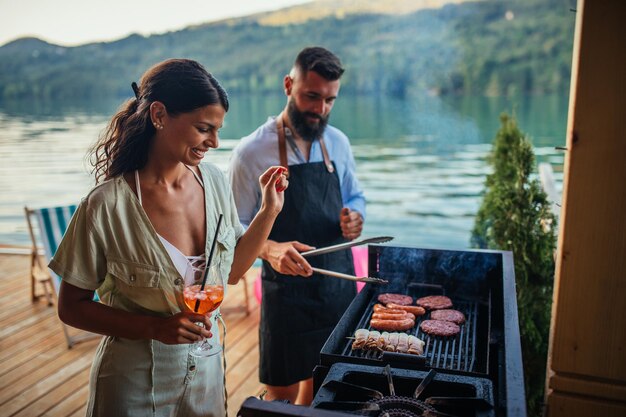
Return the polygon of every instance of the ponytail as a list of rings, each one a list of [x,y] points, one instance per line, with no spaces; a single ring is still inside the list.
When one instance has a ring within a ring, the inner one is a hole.
[[[96,184],[125,173],[143,168],[147,162],[148,152],[155,129],[150,121],[149,106],[135,98],[126,102],[122,107],[113,117],[95,145],[90,149],[89,158],[93,167],[92,172],[95,177]]]

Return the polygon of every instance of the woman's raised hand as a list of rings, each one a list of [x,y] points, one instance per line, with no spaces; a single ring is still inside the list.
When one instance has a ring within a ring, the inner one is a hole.
[[[260,176],[259,181],[262,192],[262,203],[261,210],[266,210],[277,215],[281,210],[284,203],[284,191],[288,188],[287,172],[287,168],[280,166],[273,166],[269,168]]]

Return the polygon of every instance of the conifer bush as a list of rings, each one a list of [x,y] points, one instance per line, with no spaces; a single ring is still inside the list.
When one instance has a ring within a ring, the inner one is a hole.
[[[515,265],[516,285],[527,402],[529,416],[541,416],[542,410],[550,323],[554,267],[554,254],[556,243],[556,219],[550,208],[550,203],[538,180],[532,176],[536,164],[532,146],[526,135],[520,130],[514,117],[504,114],[500,116],[501,126],[495,137],[492,150],[488,157],[488,162],[493,168],[493,173],[487,176],[482,203],[476,217],[471,239],[472,246],[477,247],[512,251]]]

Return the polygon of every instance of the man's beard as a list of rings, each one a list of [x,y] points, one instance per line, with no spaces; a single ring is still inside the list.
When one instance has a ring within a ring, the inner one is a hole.
[[[321,138],[328,123],[328,116],[323,117],[311,112],[302,112],[297,108],[294,100],[290,99],[288,102],[288,115],[293,127],[298,135],[307,141],[312,142],[317,139]],[[318,120],[318,124],[310,124],[306,117],[312,117]]]

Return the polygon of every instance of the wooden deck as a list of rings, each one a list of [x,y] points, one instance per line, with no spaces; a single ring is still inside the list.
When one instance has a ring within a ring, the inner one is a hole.
[[[92,340],[75,345],[71,350],[67,348],[61,325],[56,313],[56,308],[48,306],[43,299],[33,304],[30,299],[29,256],[0,254],[0,417],[17,416],[84,416],[88,391],[88,375],[98,340]],[[250,314],[246,316],[243,312],[232,312],[224,314],[228,329],[226,344],[228,408],[228,416],[235,416],[241,404],[247,397],[260,394],[262,387],[258,380],[258,338],[259,306],[253,295],[254,271],[249,271],[248,288],[250,299]],[[244,299],[243,284],[230,288],[223,308],[241,305]]]

